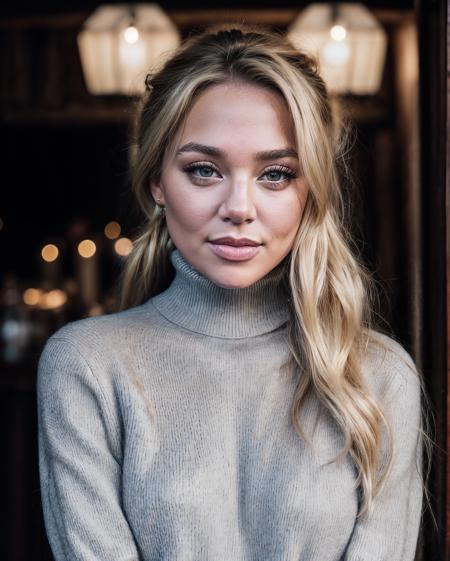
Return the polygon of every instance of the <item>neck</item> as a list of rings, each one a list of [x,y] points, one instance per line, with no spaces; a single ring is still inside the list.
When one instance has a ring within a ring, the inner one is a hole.
[[[285,324],[289,320],[288,293],[284,283],[285,266],[283,261],[265,276],[246,288],[224,288],[217,285],[198,271],[175,249],[169,257],[175,270],[175,276],[170,286],[165,291],[150,299],[158,311],[170,321],[184,328],[206,335],[225,338],[241,338],[260,335],[272,331]]]

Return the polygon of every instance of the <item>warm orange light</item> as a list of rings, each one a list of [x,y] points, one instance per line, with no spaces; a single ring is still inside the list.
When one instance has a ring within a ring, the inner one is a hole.
[[[38,305],[42,297],[43,292],[42,289],[33,288],[29,288],[24,291],[22,296],[24,303],[30,306],[34,306]]]
[[[177,27],[161,7],[154,3],[141,3],[136,9],[130,22],[130,8],[127,4],[99,6],[83,24],[77,38],[83,72],[88,90],[94,94],[114,94],[141,95],[145,90],[145,77],[151,68],[152,73],[163,64],[171,53],[180,44],[181,37]]]
[[[129,238],[123,237],[117,240],[114,245],[114,249],[117,254],[121,256],[128,256],[131,252],[133,248],[133,244],[131,240]]]
[[[109,239],[115,239],[119,237],[121,232],[121,228],[120,224],[116,221],[111,221],[105,226],[104,231],[105,236]]]
[[[88,316],[96,316],[101,315],[104,313],[104,309],[102,305],[98,304],[95,304],[90,308],[88,312]]]
[[[327,85],[331,96],[340,94],[365,95],[373,95],[379,91],[383,76],[388,38],[386,31],[363,3],[357,2],[346,2],[337,4],[313,2],[304,8],[290,25],[287,31],[288,39],[297,47],[315,56],[320,68],[320,74]]]
[[[47,262],[51,262],[55,261],[58,257],[59,253],[59,251],[56,245],[52,244],[47,244],[42,248],[41,252],[41,256],[43,260]]]
[[[66,303],[67,299],[67,294],[63,291],[59,289],[51,290],[44,294],[41,305],[42,309],[54,309],[60,307]]]
[[[89,258],[93,256],[96,252],[96,247],[95,243],[91,240],[89,239],[85,239],[78,244],[78,252],[81,256],[85,258]]]

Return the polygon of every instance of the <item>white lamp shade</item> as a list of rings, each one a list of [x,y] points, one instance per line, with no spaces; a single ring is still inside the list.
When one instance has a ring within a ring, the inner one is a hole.
[[[321,75],[325,81],[330,92],[342,94],[371,95],[378,91],[382,80],[387,42],[387,34],[373,16],[362,4],[338,3],[334,8],[329,4],[312,4],[306,8],[290,26],[287,35],[291,42],[297,47],[318,57]]]
[[[83,71],[88,90],[94,94],[116,94],[139,95],[145,90],[145,78],[148,73],[157,70],[179,45],[181,37],[176,27],[157,4],[137,4],[133,6],[133,21],[131,22],[130,5],[102,5],[87,19],[77,37]]]

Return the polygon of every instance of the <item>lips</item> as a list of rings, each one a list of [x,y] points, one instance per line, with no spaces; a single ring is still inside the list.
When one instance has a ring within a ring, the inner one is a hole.
[[[226,245],[235,247],[252,246],[254,247],[262,244],[252,239],[246,238],[233,238],[228,236],[226,237],[218,238],[209,242],[216,245]]]
[[[248,238],[241,238],[224,237],[209,241],[209,244],[212,251],[216,256],[229,261],[245,261],[251,259],[257,255],[261,249],[262,244]]]

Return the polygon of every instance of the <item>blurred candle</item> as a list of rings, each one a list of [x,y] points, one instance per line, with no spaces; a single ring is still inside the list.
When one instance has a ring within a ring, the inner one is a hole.
[[[83,304],[88,308],[98,302],[99,294],[99,272],[97,247],[93,240],[85,239],[78,244],[76,258],[77,278],[80,290],[80,297]]]
[[[104,229],[104,233],[107,238],[111,240],[116,239],[120,236],[121,230],[121,228],[120,224],[116,221],[111,221],[106,225]]]
[[[54,244],[47,244],[41,248],[41,271],[43,283],[44,286],[51,288],[57,287],[61,277],[61,262],[59,248]]]
[[[127,257],[131,252],[133,248],[133,244],[131,240],[129,238],[125,237],[120,237],[122,238],[117,239],[114,244],[114,250],[116,254],[122,258]]]

